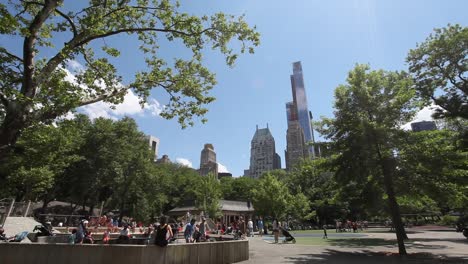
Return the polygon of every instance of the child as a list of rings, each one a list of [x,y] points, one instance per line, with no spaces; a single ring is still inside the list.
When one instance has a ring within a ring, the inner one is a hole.
[[[71,245],[75,244],[76,236],[76,234],[77,230],[75,229],[73,229],[71,234],[70,235],[68,240],[69,244],[73,244]]]

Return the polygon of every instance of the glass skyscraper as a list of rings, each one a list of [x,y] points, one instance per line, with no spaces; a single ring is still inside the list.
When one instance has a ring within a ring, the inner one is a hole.
[[[293,102],[297,112],[297,118],[303,131],[306,144],[307,143],[314,143],[312,127],[311,126],[311,120],[309,114],[308,106],[304,83],[301,62],[293,62],[293,73],[290,77],[293,97]],[[314,158],[315,156],[314,146],[308,147],[311,157]],[[293,107],[287,105],[287,110],[292,111]],[[288,118],[291,116],[295,116],[288,113]]]

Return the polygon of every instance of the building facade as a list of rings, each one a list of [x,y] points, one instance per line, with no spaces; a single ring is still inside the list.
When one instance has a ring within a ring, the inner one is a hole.
[[[158,138],[151,136],[147,136],[147,141],[148,139],[150,150],[151,148],[151,153],[154,154],[153,158],[152,158],[155,163],[157,160],[158,155],[158,151],[160,140]]]
[[[437,127],[435,122],[433,121],[421,121],[419,122],[415,122],[411,123],[411,127],[413,132],[425,131],[432,130],[437,130]]]
[[[200,175],[205,176],[211,173],[217,176],[218,174],[218,165],[216,159],[216,154],[214,150],[214,148],[212,144],[205,144],[203,149],[201,152],[200,164],[200,168],[199,171]]]
[[[249,170],[244,171],[249,175],[243,175],[253,178],[257,179],[265,172],[272,170],[281,168],[281,161],[279,156],[275,150],[275,141],[268,127],[263,129],[258,129],[258,126],[251,142],[251,150],[250,165]]]
[[[303,75],[301,62],[293,62],[293,73],[290,77],[291,81],[291,85],[293,97],[292,107],[287,107],[287,111],[291,112],[290,116],[293,117],[297,114],[297,119],[303,131],[305,142],[308,146],[307,148],[310,156],[313,158],[315,157],[315,152],[313,147],[314,139],[313,132],[311,124],[311,115],[308,109],[307,97],[305,90]]]
[[[297,120],[288,120],[287,139],[287,147],[285,152],[286,168],[287,170],[291,170],[295,166],[300,163],[300,161],[308,157],[309,157],[309,152],[306,146],[303,132],[302,128]]]

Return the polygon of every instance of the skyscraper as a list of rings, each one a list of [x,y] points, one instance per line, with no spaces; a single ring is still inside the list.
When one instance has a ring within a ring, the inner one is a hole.
[[[153,161],[157,161],[158,154],[158,150],[160,141],[159,139],[150,135],[146,136],[146,138],[149,143],[149,146],[153,155]]]
[[[291,110],[295,108],[297,115],[297,119],[303,131],[305,143],[313,143],[313,131],[311,125],[311,121],[309,113],[307,100],[304,83],[301,62],[293,62],[293,74],[290,76],[292,89],[293,98],[293,102],[294,107],[291,108]],[[315,158],[315,152],[313,146],[309,146],[308,150],[311,156]]]
[[[209,175],[207,174],[212,173],[217,176],[218,174],[218,165],[216,159],[216,154],[214,150],[214,148],[212,144],[206,144],[205,143],[204,148],[201,152],[200,165],[199,173],[204,176]]]
[[[244,176],[248,176],[252,178],[259,178],[263,173],[267,171],[281,168],[281,161],[279,156],[275,150],[275,142],[273,137],[268,127],[263,129],[258,129],[258,125],[256,131],[251,142],[251,149],[250,166],[249,170],[246,170]]]

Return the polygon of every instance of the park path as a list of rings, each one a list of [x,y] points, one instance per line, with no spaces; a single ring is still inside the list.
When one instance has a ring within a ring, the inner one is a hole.
[[[249,238],[250,256],[249,261],[239,262],[243,264],[254,263],[296,263],[300,264],[313,263],[361,264],[374,263],[382,264],[393,263],[458,263],[468,264],[468,239],[464,238],[460,233],[450,232],[434,232],[420,232],[408,235],[412,243],[407,243],[407,250],[410,256],[404,259],[397,256],[398,248],[393,244],[374,246],[317,246],[293,244],[272,244],[259,237]],[[395,240],[395,235],[391,233],[367,233],[369,238],[373,238]]]

